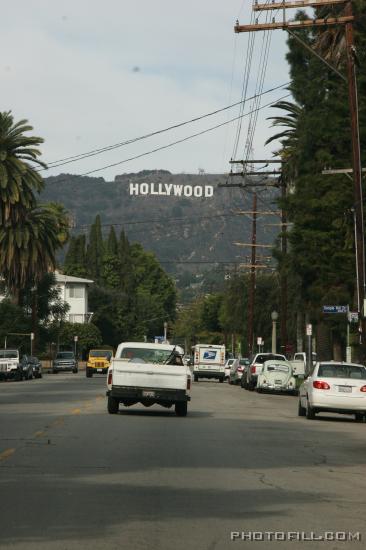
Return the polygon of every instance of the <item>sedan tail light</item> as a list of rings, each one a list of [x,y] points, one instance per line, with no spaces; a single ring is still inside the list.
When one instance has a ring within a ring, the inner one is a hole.
[[[243,367],[238,367],[237,370],[238,372],[242,372],[243,371]]]
[[[317,389],[325,390],[329,390],[330,389],[330,385],[326,382],[317,380],[313,382],[313,387]]]
[[[108,374],[107,384],[110,385],[112,384],[112,373],[113,375],[112,371],[109,371]]]
[[[252,373],[256,373],[256,367],[255,366],[251,366],[251,370],[250,368],[251,372]]]
[[[366,392],[366,385],[365,385],[361,387],[360,390],[362,392]]]

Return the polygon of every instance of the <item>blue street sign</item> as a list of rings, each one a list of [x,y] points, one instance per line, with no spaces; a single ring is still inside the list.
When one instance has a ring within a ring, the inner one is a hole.
[[[323,307],[323,313],[336,314],[346,314],[348,311],[348,306],[332,305],[333,306],[325,305]]]

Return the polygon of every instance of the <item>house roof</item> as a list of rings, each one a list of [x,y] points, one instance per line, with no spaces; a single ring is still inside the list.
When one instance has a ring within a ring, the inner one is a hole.
[[[72,283],[87,284],[91,284],[95,282],[92,280],[67,275],[60,273],[57,271],[55,271],[55,276],[57,284],[58,283]]]

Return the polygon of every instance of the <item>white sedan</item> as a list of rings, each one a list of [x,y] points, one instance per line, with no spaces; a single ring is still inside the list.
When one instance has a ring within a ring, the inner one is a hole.
[[[363,365],[329,361],[329,362],[317,362],[313,370],[300,386],[298,412],[299,416],[305,416],[309,419],[314,419],[316,413],[323,412],[331,412],[343,414],[354,414],[356,421],[362,422],[366,413],[366,369]]]

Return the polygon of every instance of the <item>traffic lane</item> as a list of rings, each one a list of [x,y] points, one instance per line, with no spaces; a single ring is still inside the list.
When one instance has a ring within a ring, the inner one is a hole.
[[[195,548],[231,548],[230,532],[244,529],[289,530],[360,529],[364,489],[364,426],[358,424],[311,422],[295,417],[297,399],[284,396],[262,396],[236,388],[208,383],[194,384],[191,407],[188,418],[176,418],[172,412],[161,409],[131,408],[113,416],[106,414],[104,401],[97,402],[95,408],[67,418],[65,423],[50,430],[51,444],[41,443],[15,454],[3,464],[4,477],[1,488],[9,507],[5,514],[5,527],[1,530],[5,547],[28,548],[121,548],[172,548],[185,548],[188,544]],[[14,491],[20,484],[22,488],[21,512]],[[17,509],[17,526],[11,524],[11,510]],[[342,445],[337,445],[335,434],[342,438]],[[253,422],[245,422],[251,416]]]
[[[60,417],[64,414],[71,414],[81,406],[86,404],[91,400],[95,399],[96,393],[101,399],[105,394],[105,377],[89,379],[86,384],[85,375],[80,374],[61,373],[57,375],[47,375],[40,379],[18,382],[8,382],[0,384],[0,454],[16,444],[33,437],[46,428],[53,422],[58,422]]]

